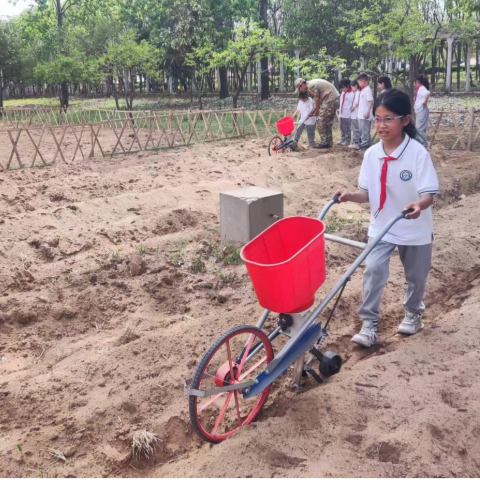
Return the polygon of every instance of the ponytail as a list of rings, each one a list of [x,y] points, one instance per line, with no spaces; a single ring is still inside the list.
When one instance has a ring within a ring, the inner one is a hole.
[[[375,116],[375,112],[378,107],[382,106],[399,116],[404,116],[412,115],[412,109],[410,97],[405,93],[396,89],[391,89],[379,96],[375,101],[373,108],[373,113]],[[417,131],[412,118],[409,123],[403,127],[403,130],[410,138],[415,139],[417,135]]]

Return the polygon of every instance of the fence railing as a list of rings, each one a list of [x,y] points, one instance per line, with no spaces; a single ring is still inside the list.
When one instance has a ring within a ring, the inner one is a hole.
[[[267,111],[220,110],[216,111],[175,112],[168,113],[119,118],[119,115],[108,112],[108,118],[103,117],[101,121],[81,124],[77,124],[72,121],[82,117],[70,117],[71,122],[62,123],[47,123],[46,119],[51,118],[44,115],[37,118],[46,121],[43,125],[25,125],[19,121],[18,127],[0,129],[0,170],[8,170],[52,165],[60,161],[67,164],[88,157],[121,155],[143,151],[155,151],[182,146],[247,136],[265,137],[272,136],[276,133],[275,123],[287,114],[285,110]]]
[[[175,147],[249,136],[264,138],[277,134],[275,123],[288,114],[287,110],[264,110],[250,111],[241,109],[227,110],[178,111],[162,112],[124,112],[104,110],[74,110],[60,113],[59,109],[40,109],[30,113],[28,109],[6,109],[4,119],[9,124],[0,129],[0,171],[53,165],[58,162],[69,163],[89,157],[103,157],[128,154],[143,151],[156,151]],[[471,150],[480,149],[480,110],[471,109],[466,110],[432,111],[428,134],[430,146],[440,142],[446,149]],[[334,127],[334,139],[339,138],[338,123]]]

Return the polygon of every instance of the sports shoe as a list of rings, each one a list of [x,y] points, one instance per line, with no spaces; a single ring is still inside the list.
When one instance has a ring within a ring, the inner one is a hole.
[[[357,150],[360,149],[360,145],[356,144],[352,144],[348,146],[348,148]]]
[[[336,143],[338,144],[336,145],[342,145],[346,144],[342,141],[340,141]]]
[[[421,331],[424,327],[424,326],[420,319],[420,315],[409,312],[407,312],[402,322],[398,328],[398,333],[405,335],[413,335]]]
[[[320,144],[315,147],[317,149],[328,149],[332,148],[332,146],[327,144]]]
[[[376,343],[378,338],[377,329],[374,324],[373,320],[363,320],[361,331],[357,334],[352,337],[351,341],[360,345],[368,348],[372,346]]]

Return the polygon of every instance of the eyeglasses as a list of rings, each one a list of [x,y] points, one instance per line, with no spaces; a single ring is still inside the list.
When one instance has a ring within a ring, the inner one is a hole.
[[[401,116],[390,117],[386,117],[383,119],[381,119],[377,117],[375,117],[373,121],[375,125],[379,125],[382,123],[386,126],[390,125],[393,121],[397,119],[401,119],[405,117],[405,115],[399,115]]]

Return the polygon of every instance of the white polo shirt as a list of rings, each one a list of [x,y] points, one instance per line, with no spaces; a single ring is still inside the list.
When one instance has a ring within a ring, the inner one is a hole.
[[[358,119],[358,112],[360,96],[360,90],[357,90],[354,94],[354,100],[353,98],[352,108],[351,119],[354,120]]]
[[[373,238],[379,234],[388,221],[403,211],[408,204],[419,200],[422,194],[437,194],[439,190],[438,178],[429,153],[419,142],[405,135],[404,142],[390,155],[398,160],[388,161],[388,169],[386,187],[387,196],[383,209],[374,217],[380,206],[381,183],[380,179],[384,158],[388,156],[384,151],[382,141],[369,148],[365,153],[359,177],[359,189],[368,193],[371,212],[371,217],[368,235]],[[402,219],[395,223],[389,231],[383,238],[384,241],[397,245],[425,245],[433,242],[433,219],[431,207],[421,212],[420,216],[416,219]]]
[[[349,92],[342,92],[341,96],[340,97],[339,114],[340,118],[351,118],[351,111],[355,93],[352,91]]]
[[[372,112],[373,108],[373,104],[370,110],[370,114],[368,119],[366,115],[368,111],[369,107],[369,102],[373,102],[373,94],[370,86],[365,86],[360,92],[359,106],[358,115],[358,119],[362,119],[371,120],[373,119],[373,114]]]
[[[424,104],[426,99],[430,94],[429,90],[427,90],[427,88],[422,85],[417,92],[415,102],[414,109],[416,113],[421,113],[424,109]]]
[[[297,110],[300,112],[301,118],[301,122],[307,125],[316,125],[316,117],[312,116],[307,119],[307,117],[315,108],[314,102],[311,98],[307,98],[306,102],[300,100],[297,106]]]

